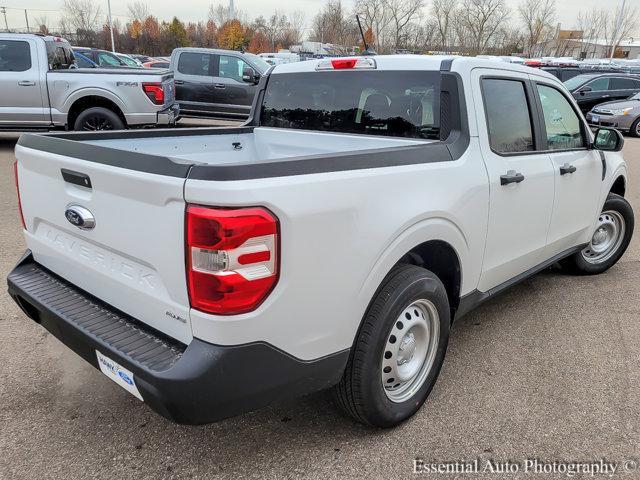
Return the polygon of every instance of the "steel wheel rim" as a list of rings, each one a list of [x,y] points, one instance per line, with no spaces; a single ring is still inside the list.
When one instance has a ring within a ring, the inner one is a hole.
[[[595,264],[600,264],[609,260],[618,250],[623,242],[626,226],[624,219],[618,211],[608,210],[600,214],[596,228],[589,245],[581,252],[583,257],[588,263]]]
[[[87,118],[83,123],[82,129],[86,131],[112,130],[114,125],[110,122],[108,118],[97,116]]]
[[[385,345],[381,363],[381,375],[383,388],[388,399],[395,403],[401,403],[410,399],[423,385],[434,364],[439,342],[439,316],[435,305],[427,299],[420,299],[415,301],[404,309],[395,321]]]

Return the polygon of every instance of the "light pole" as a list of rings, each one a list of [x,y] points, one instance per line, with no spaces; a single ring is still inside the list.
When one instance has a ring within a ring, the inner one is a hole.
[[[6,12],[6,7],[0,7],[0,11],[2,12],[4,16],[5,26],[7,32],[9,31],[7,19]]]
[[[108,1],[108,15],[110,32],[111,40],[112,52],[115,52],[115,47],[113,29],[113,24],[111,10],[111,5],[110,0],[106,0]]]
[[[616,40],[622,25],[623,16],[626,3],[626,0],[622,0],[622,6],[617,16],[616,22],[615,29],[613,33],[611,49],[610,58],[610,65],[613,59],[617,42]]]

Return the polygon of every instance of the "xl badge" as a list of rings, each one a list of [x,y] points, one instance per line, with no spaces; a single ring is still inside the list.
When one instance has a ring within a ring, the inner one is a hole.
[[[91,212],[87,209],[81,206],[77,205],[70,205],[65,212],[65,216],[68,221],[73,225],[81,229],[85,230],[89,230],[95,228],[95,218]]]

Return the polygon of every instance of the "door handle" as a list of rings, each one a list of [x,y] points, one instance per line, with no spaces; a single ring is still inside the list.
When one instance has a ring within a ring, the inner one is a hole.
[[[18,84],[20,86],[34,86],[37,84],[33,81],[29,81],[23,80],[25,81],[19,81]]]
[[[177,85],[183,85],[185,82],[182,80],[174,80],[174,83]]]
[[[225,89],[226,87],[226,85],[221,83],[214,83],[214,87],[217,89]]]
[[[574,173],[577,170],[575,166],[568,164],[570,163],[565,163],[564,165],[560,167],[560,174],[563,175]]]
[[[501,181],[501,185],[505,185],[513,183],[518,183],[522,182],[525,178],[524,175],[514,170],[509,170],[505,175],[501,175],[500,179]]]

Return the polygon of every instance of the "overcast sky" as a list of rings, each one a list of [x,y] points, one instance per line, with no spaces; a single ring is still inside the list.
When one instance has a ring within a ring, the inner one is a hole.
[[[205,0],[147,0],[152,12],[161,20],[171,19],[174,15],[185,21],[196,21],[206,19],[208,8],[211,3],[219,3],[228,4],[228,0],[219,1]],[[260,15],[269,16],[276,8],[285,11],[303,10],[307,15],[307,23],[320,9],[326,0],[235,0],[236,7],[246,13],[250,19]],[[578,11],[596,8],[603,8],[609,4],[612,8],[622,3],[622,0],[557,0],[557,16],[564,28],[574,27]],[[18,9],[31,9],[28,16],[33,17],[41,15],[47,15],[55,25],[62,5],[62,0],[2,0],[0,4],[9,7],[14,7]],[[7,15],[10,28],[25,28],[24,12],[19,10],[7,9]],[[111,0],[113,14],[126,21],[127,7],[129,0]],[[517,6],[520,0],[505,0],[513,9]],[[93,0],[104,5],[103,11],[106,13],[107,0]],[[344,0],[345,5],[351,7],[353,0]],[[640,2],[640,0],[629,0],[628,3]],[[48,12],[44,11],[36,11],[36,9],[53,10]]]

